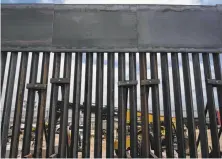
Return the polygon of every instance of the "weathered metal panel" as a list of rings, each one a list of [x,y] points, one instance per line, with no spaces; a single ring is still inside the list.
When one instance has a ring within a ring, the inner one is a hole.
[[[220,36],[222,40],[222,4],[220,5],[215,6],[217,7],[217,10],[219,14],[218,15],[219,19],[218,17],[219,21],[219,25],[220,31],[219,37]],[[222,46],[222,44],[220,45]],[[221,48],[222,48],[222,47],[221,47]]]
[[[215,8],[216,7],[190,6],[149,6],[147,7],[143,7],[138,10],[138,45],[139,49],[156,48],[168,48],[166,49],[174,48],[187,49],[200,48],[205,49],[222,48],[222,37],[221,35],[222,27],[219,23],[219,14]]]
[[[94,50],[103,49],[131,49],[137,47],[136,20],[136,13],[129,10],[127,11],[100,10],[98,10],[85,8],[85,11],[75,8],[71,9],[64,6],[57,6],[55,9],[54,27],[53,34],[53,49],[66,50],[90,49]]]
[[[38,4],[36,5],[2,5],[2,50],[9,51],[74,51],[103,52],[101,51],[116,52],[127,51],[131,52],[140,51],[162,52],[166,51],[173,52],[179,51],[202,52],[222,52],[222,22],[221,5],[213,6],[177,6],[137,5],[42,5]]]
[[[3,50],[8,50],[12,51],[13,50],[17,51],[24,50],[41,50],[43,47],[44,51],[46,50],[50,50],[52,41],[52,36],[53,14],[53,5],[3,5],[1,8],[2,23],[1,38],[2,42],[1,43]]]

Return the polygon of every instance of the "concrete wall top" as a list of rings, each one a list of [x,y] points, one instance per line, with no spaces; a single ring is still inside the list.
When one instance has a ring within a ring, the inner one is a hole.
[[[187,6],[153,5],[43,5],[39,4],[31,5],[5,5],[1,5],[2,13],[2,30],[1,43],[3,51],[73,51],[71,52],[79,51],[83,52],[87,51],[92,52],[118,52],[122,51],[131,52],[143,51],[164,52],[222,52],[222,5],[212,6]]]

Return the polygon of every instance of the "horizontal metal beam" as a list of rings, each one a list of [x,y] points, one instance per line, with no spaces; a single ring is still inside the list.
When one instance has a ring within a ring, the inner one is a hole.
[[[138,82],[137,80],[126,80],[124,81],[119,81],[118,83],[118,87],[128,87],[135,86],[139,83]]]
[[[65,5],[49,4],[45,5],[39,4],[27,5],[21,4],[11,5],[1,4],[2,22],[2,34],[1,39],[2,51],[50,51],[55,52],[62,51],[85,52],[119,52],[123,51],[130,52],[141,52],[145,51],[150,52],[152,51],[159,52],[222,52],[222,5],[210,6],[195,6],[149,5]]]
[[[69,84],[70,82],[70,78],[51,78],[50,81],[52,84],[62,85],[65,84]]]
[[[207,82],[207,84],[214,86],[212,87],[217,87],[221,86],[222,88],[222,80],[210,79],[208,79]]]
[[[28,89],[39,90],[46,90],[47,88],[47,84],[42,84],[38,83],[34,84],[30,83],[31,84],[27,84],[26,88]]]
[[[149,79],[145,80],[141,80],[141,85],[146,86],[151,86],[160,84],[160,80],[158,79]]]

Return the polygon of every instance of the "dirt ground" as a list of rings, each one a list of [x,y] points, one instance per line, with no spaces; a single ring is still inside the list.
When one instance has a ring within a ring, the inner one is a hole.
[[[91,144],[90,154],[90,158],[93,158],[94,156],[94,137],[91,137],[90,146]],[[102,158],[105,158],[106,156],[106,140],[103,140],[102,145]],[[208,140],[209,146],[213,147],[212,146],[211,138],[210,131],[211,130],[208,130]],[[59,136],[60,135],[56,134],[55,143],[56,147],[58,145],[59,141]],[[19,152],[21,152],[22,144],[22,136],[20,136]],[[45,151],[46,147],[45,140],[44,138],[43,147],[43,156],[45,156]],[[201,157],[201,148],[199,144],[198,149],[198,157]],[[220,141],[220,149],[222,152],[222,136],[219,141]],[[9,153],[10,145],[8,142],[7,150],[7,154]],[[31,143],[31,151],[35,150],[34,149],[34,145],[35,144]],[[82,154],[80,151],[78,154],[79,159],[80,158],[82,158]],[[196,133],[196,137],[198,137],[199,132],[197,129]],[[165,152],[163,152],[163,158],[165,158]],[[20,156],[21,155],[17,156],[20,157]],[[189,157],[189,156],[190,155],[186,156]],[[176,155],[175,157],[177,157]]]
[[[208,147],[209,145],[212,149],[212,143],[210,130],[208,128],[207,132],[208,138]],[[201,148],[200,143],[197,149],[198,153],[198,156],[201,157]],[[222,153],[222,135],[219,140],[220,146],[220,150]],[[199,129],[197,129],[196,132],[196,138],[197,138],[199,133]]]

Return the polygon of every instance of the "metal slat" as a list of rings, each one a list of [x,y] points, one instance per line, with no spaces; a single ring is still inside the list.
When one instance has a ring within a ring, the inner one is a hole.
[[[109,158],[113,158],[114,156],[114,95],[115,89],[114,91],[115,73],[115,57],[114,53],[108,53],[107,76],[107,138],[106,142],[108,143],[106,146],[106,157]]]
[[[130,111],[130,153],[132,158],[136,158],[137,156],[138,143],[137,138],[137,86],[135,85],[129,88]],[[129,80],[136,80],[136,54],[134,53],[129,53]]]
[[[93,53],[86,53],[86,64],[85,81],[85,87],[84,112],[84,117],[83,140],[83,144],[82,157],[85,158],[89,158],[90,156],[90,142],[91,124],[91,114],[92,96],[92,84],[93,66]]]
[[[13,122],[12,136],[10,154],[9,158],[17,158],[18,152],[19,138],[20,134],[20,130],[22,114],[23,106],[24,94],[26,78],[27,71],[28,57],[28,52],[23,52],[21,56],[21,60],[19,76],[18,79],[19,79],[18,86],[18,90],[16,98],[15,112]]]
[[[146,87],[148,86],[143,85],[142,84],[140,88],[141,102],[141,115],[142,129],[142,133],[141,150],[141,157],[146,158],[148,158],[150,153],[150,149],[149,128],[149,121],[148,114],[149,116],[148,100],[149,88]],[[142,80],[146,80],[147,78],[147,68],[146,57],[146,53],[143,52],[139,54],[140,70],[140,84]]]
[[[5,85],[6,83],[5,97],[6,99],[7,91],[9,86],[8,82],[9,78],[9,72],[8,75],[6,77],[6,81]],[[6,109],[3,105],[3,111],[2,115],[1,119],[2,117],[1,124],[1,129],[3,126],[4,118],[5,114],[4,116],[5,112],[5,108]],[[10,54],[10,58],[8,64],[9,62],[8,69],[10,69],[11,59],[11,52]],[[1,88],[1,96],[2,94],[3,89],[2,91],[2,85]],[[1,138],[2,136],[2,131],[1,133]],[[7,56],[6,59],[7,61]],[[3,67],[5,67],[4,65]],[[3,102],[5,102],[4,100]],[[5,72],[5,69],[4,70]]]
[[[194,77],[195,85],[196,95],[197,107],[198,111],[199,127],[200,131],[201,149],[202,157],[206,157],[206,159],[209,155],[208,148],[208,142],[206,136],[207,136],[206,127],[206,120],[204,110],[203,92],[201,78],[200,66],[199,55],[198,53],[193,53],[192,55],[193,59],[193,63]]]
[[[122,87],[118,87],[118,157],[123,158],[125,158],[126,146],[126,101],[127,103],[126,98],[127,95],[126,90],[124,93],[124,89],[126,89]],[[125,53],[119,53],[118,56],[118,81],[122,81],[125,80]],[[125,96],[124,94],[125,92]]]
[[[141,80],[141,85],[151,86],[152,88],[152,86],[157,85],[161,82],[160,81],[159,79],[149,79],[145,80]]]
[[[47,84],[43,84],[37,83],[35,84],[27,84],[26,87],[28,89],[32,89],[36,91],[43,90],[45,91],[47,88]]]
[[[197,157],[197,153],[196,138],[196,133],[193,133],[196,131],[194,123],[194,114],[192,94],[191,81],[190,69],[189,58],[188,53],[182,53],[182,59],[183,71],[185,95],[186,107],[187,116],[188,124],[188,129],[189,145],[189,149],[190,157],[195,158]]]
[[[45,124],[43,124],[43,133],[45,134],[45,138],[46,144],[45,142],[46,145],[46,149],[49,141],[48,140],[48,124],[46,124],[46,121],[44,118],[44,122]],[[45,152],[43,156],[46,157],[46,154]],[[46,152],[46,150],[44,151]],[[47,110],[47,109],[46,108],[46,110]],[[47,120],[48,120],[48,119],[47,118]],[[48,122],[47,121],[47,123],[48,123]]]
[[[96,80],[96,104],[95,121],[95,133],[94,150],[94,157],[97,158],[101,158],[102,156],[102,118],[103,100],[103,83],[104,65],[104,53],[97,53],[97,57]]]
[[[208,104],[207,102],[204,112],[205,117],[206,117],[208,110]],[[199,146],[200,138],[200,134],[199,132],[198,137],[196,142],[197,148]]]
[[[74,103],[72,111],[72,129],[71,136],[72,134],[71,143],[71,157],[73,158],[77,158],[78,156],[78,143],[79,123],[80,105],[81,90],[81,86],[82,68],[82,53],[76,53],[75,56],[75,71],[74,80],[73,99]]]
[[[221,65],[222,61],[222,53],[218,54],[220,53],[216,53],[214,54],[213,55],[214,66],[215,74],[215,78],[218,80],[222,80],[222,63]],[[222,125],[222,87],[217,87],[218,102],[219,104],[220,118],[220,122]],[[220,57],[221,55],[221,61],[220,59],[219,55]],[[219,136],[220,138],[220,135]]]
[[[47,91],[45,90],[40,90],[39,93],[40,98],[38,109],[37,121],[37,125],[35,135],[35,140],[34,155],[37,159],[38,158],[42,157],[42,153],[43,137],[43,131],[45,123],[45,113],[46,99]],[[44,52],[43,55],[42,72],[41,78],[41,82],[42,84],[46,84],[48,83],[48,79],[49,63],[50,53]]]
[[[154,148],[154,152],[156,156],[161,157],[162,155],[161,146],[161,142],[160,135],[161,137],[160,128],[160,109],[159,96],[159,92],[158,85],[153,85],[152,88],[152,103],[153,119],[153,123],[154,141],[155,141]],[[158,79],[158,68],[157,57],[157,53],[150,53],[150,59],[151,79]]]
[[[54,154],[55,135],[56,123],[56,110],[58,98],[58,85],[54,84],[52,84],[51,90],[50,107],[49,118],[48,135],[48,142],[46,152],[46,157],[48,157]],[[55,53],[54,56],[53,66],[53,70],[52,77],[55,78],[59,78],[60,71],[61,53]]]
[[[23,141],[22,152],[22,156],[24,156],[29,155],[30,151],[31,136],[32,128],[34,108],[35,96],[35,90],[31,89],[29,89],[28,92],[28,97],[26,110],[25,123],[24,136]],[[37,73],[39,57],[39,53],[37,52],[33,52],[32,55],[32,59],[30,79],[29,83],[34,84],[36,83],[37,77]]]
[[[206,82],[208,82],[206,83],[212,85],[213,87],[217,87],[222,86],[222,80],[209,79],[208,78]]]
[[[216,115],[215,103],[214,98],[213,89],[212,85],[208,84],[207,85],[207,81],[204,83],[206,84],[207,98],[208,106],[210,121],[211,136],[212,144],[213,157],[218,158],[216,157],[220,157],[220,153],[219,142],[217,126]],[[211,67],[209,59],[209,54],[202,54],[203,60],[204,69],[205,79],[212,79],[211,70],[210,66]]]
[[[172,119],[171,110],[170,91],[169,78],[168,61],[167,53],[161,53],[161,61],[162,79],[163,96],[164,114],[164,120],[166,131],[165,137],[166,139],[166,149],[167,157],[174,157],[173,149],[173,145],[172,136],[173,136],[172,131]]]
[[[64,91],[62,95],[63,95],[63,98],[62,98],[64,102],[63,109],[63,111],[60,118],[60,127],[59,142],[59,146],[58,153],[60,158],[64,158],[67,157],[67,153],[66,152],[68,148],[67,145],[67,139],[68,139],[67,135],[68,117],[68,113],[69,97],[69,93],[70,85],[68,84],[64,84],[63,88],[62,88]],[[66,53],[65,56],[64,76],[66,78],[70,78],[71,67],[71,63],[72,55],[71,53]]]
[[[178,53],[173,53],[171,54],[172,62],[173,79],[174,97],[175,106],[176,118],[176,127],[177,139],[178,153],[178,157],[182,158],[186,157],[185,150],[184,130],[183,113],[182,107],[181,90],[180,79],[179,66],[178,57]]]
[[[70,78],[51,78],[50,81],[52,84],[56,84],[60,86],[62,86],[64,84],[69,84],[70,82]],[[65,73],[64,74],[65,76]]]
[[[125,81],[120,81],[118,82],[118,86],[121,87],[130,88],[128,87],[136,86],[138,84],[137,80],[123,80]]]
[[[9,72],[6,77],[6,83],[4,83],[6,86],[5,97],[6,99],[7,91],[9,86],[8,82],[9,76]],[[3,107],[3,110],[1,124],[1,128],[3,125],[5,111],[5,107]],[[1,63],[3,66],[3,68],[0,68],[3,69],[4,68],[4,70],[1,70],[2,73],[3,71],[5,75],[5,72],[6,62],[5,60],[5,65],[3,60],[3,63]],[[8,70],[10,67],[11,58],[11,54],[10,52],[9,63],[8,61],[9,65],[8,68],[9,66]],[[1,85],[1,93],[3,93],[2,90],[3,92],[2,86],[4,85]],[[4,77],[3,76],[3,80],[0,82],[5,82],[3,81],[4,79]],[[6,60],[5,58],[6,61],[7,60],[7,56],[6,58],[5,56]],[[1,131],[1,135],[2,137],[2,133]],[[4,60],[4,56],[3,58]],[[3,102],[5,102],[4,100]]]
[[[8,52],[1,52],[1,91],[2,93],[2,89],[4,77],[6,63]]]
[[[13,84],[15,81],[16,66],[17,62],[17,54],[16,52],[12,52],[11,55],[9,70],[8,80],[6,90],[6,96],[5,100],[3,113],[2,120],[2,124],[1,129],[2,127],[1,136],[1,157],[4,158],[5,158],[7,142],[8,137],[8,133],[10,118],[12,102],[14,85]]]

